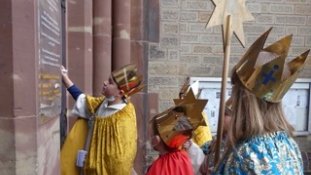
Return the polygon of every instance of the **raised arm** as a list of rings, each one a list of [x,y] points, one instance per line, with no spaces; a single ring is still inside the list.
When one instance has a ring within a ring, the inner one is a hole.
[[[69,78],[68,74],[68,70],[63,66],[60,67],[62,77],[62,81],[65,86],[67,89],[71,86],[74,85],[70,78]]]
[[[68,70],[63,66],[61,66],[61,70],[62,80],[63,84],[64,84],[68,91],[74,99],[74,100],[78,100],[76,99],[83,93],[71,80],[68,75]]]

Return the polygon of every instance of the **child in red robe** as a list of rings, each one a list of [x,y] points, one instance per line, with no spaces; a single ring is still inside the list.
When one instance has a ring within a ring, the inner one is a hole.
[[[192,167],[190,159],[187,152],[183,148],[184,143],[191,138],[191,132],[193,131],[193,127],[188,119],[186,115],[187,110],[185,106],[178,106],[167,110],[155,116],[151,122],[152,128],[151,135],[151,143],[154,149],[159,152],[159,156],[151,165],[148,170],[147,175],[194,175],[193,167]]]

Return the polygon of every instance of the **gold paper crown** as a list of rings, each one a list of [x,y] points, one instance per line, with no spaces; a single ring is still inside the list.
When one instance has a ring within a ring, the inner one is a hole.
[[[186,95],[184,99],[174,99],[176,106],[168,109],[163,112],[156,115],[152,120],[156,124],[156,128],[158,131],[161,138],[167,146],[172,147],[176,147],[177,143],[185,137],[190,138],[193,130],[195,130],[199,125],[206,124],[202,113],[205,106],[208,100],[197,100],[194,95],[191,89]]]
[[[118,88],[124,92],[125,97],[131,96],[132,95],[142,90],[144,86],[142,83],[142,77],[141,75],[137,75],[137,69],[135,65],[130,64],[128,65],[127,65],[118,70],[112,72],[112,77],[118,86]]]
[[[192,89],[190,87],[190,89],[184,97],[183,99],[174,99],[175,106],[176,105],[191,105],[191,103],[194,107],[189,111],[188,115],[191,123],[194,129],[195,129],[199,126],[207,126],[206,118],[203,113],[203,111],[206,105],[208,100],[198,99],[196,98]]]
[[[176,148],[182,145],[185,141],[191,137],[191,133],[193,129],[188,117],[189,111],[191,111],[193,107],[193,105],[182,105],[180,106],[176,106],[168,109],[158,114],[154,117],[153,116],[153,121],[160,136],[166,145],[172,148]]]
[[[188,76],[185,82],[180,91],[179,95],[180,99],[174,99],[175,105],[180,104],[189,102],[193,101],[193,102],[197,100],[198,105],[196,106],[198,111],[192,113],[192,116],[193,115],[190,120],[192,123],[196,128],[193,132],[192,135],[192,139],[197,145],[201,146],[212,139],[212,135],[210,129],[208,125],[208,119],[207,115],[203,111],[205,106],[207,102],[207,100],[198,100],[199,95],[200,97],[200,92],[198,80],[190,85],[189,77]],[[201,113],[198,112],[201,111]]]
[[[190,81],[189,77],[187,77],[181,89],[180,88],[179,97],[181,98],[185,96],[190,90],[191,89],[192,89],[195,96],[197,99],[200,95],[200,93],[198,81],[196,81],[190,85]]]
[[[189,90],[190,86],[189,82],[189,80],[190,82],[189,77],[187,77],[181,89],[180,88],[179,97],[182,98]]]
[[[292,35],[287,36],[267,47],[263,48],[266,40],[272,28],[271,28],[260,36],[251,46],[235,67],[236,72],[238,77],[244,86],[257,97],[266,101],[275,103],[280,102],[282,98],[287,91],[297,78],[299,72],[302,70],[310,50],[303,53],[294,59],[287,63],[285,62],[288,52],[292,38]]]

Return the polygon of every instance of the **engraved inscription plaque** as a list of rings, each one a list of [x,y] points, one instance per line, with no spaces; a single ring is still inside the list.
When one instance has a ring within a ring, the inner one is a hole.
[[[38,41],[39,63],[39,108],[40,116],[45,117],[59,117],[61,110],[61,78],[59,72],[59,68],[62,63],[62,44],[61,7],[60,0],[38,0]]]

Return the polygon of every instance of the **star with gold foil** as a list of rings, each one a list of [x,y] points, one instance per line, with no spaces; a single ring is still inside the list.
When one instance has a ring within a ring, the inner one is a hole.
[[[248,10],[245,5],[245,0],[213,0],[213,2],[216,6],[213,13],[206,26],[207,28],[210,27],[219,25],[223,25],[224,34],[227,27],[227,16],[231,14],[232,24],[232,30],[243,46],[244,47],[245,46],[245,42],[243,26],[242,22],[254,20],[254,18]]]
[[[206,126],[205,118],[203,114],[203,111],[206,105],[208,100],[198,99],[195,96],[192,89],[191,88],[184,97],[183,99],[174,99],[175,106],[180,105],[192,106],[190,107],[186,108],[191,110],[187,111],[187,115],[190,122],[195,128],[201,125],[202,126]]]

